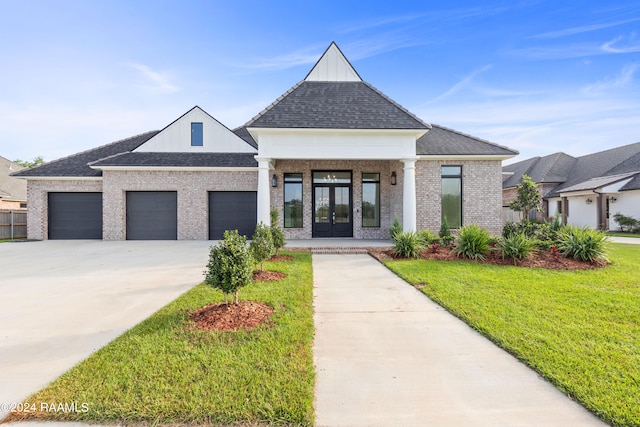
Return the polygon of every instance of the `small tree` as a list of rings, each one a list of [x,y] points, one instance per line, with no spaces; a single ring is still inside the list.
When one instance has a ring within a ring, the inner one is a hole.
[[[280,227],[278,223],[279,217],[279,212],[275,207],[270,210],[271,222],[271,230],[272,238],[275,249],[275,253],[278,254],[279,249],[283,248],[286,244],[284,233]]]
[[[521,216],[522,222],[529,222],[528,214],[532,211],[540,212],[542,210],[541,197],[536,185],[528,175],[524,174],[521,181],[517,186],[517,198],[508,205],[513,211],[521,212]]]
[[[445,216],[444,214],[441,224],[439,232],[439,236],[441,241],[443,245],[450,245],[454,238],[452,237],[446,214]]]
[[[238,304],[238,289],[252,282],[253,260],[249,251],[246,245],[246,237],[239,235],[237,230],[230,231],[226,230],[224,234],[224,239],[215,246],[210,247],[209,261],[205,271],[205,283],[214,288],[221,290],[224,294],[225,303],[227,303],[227,295],[233,293],[234,295],[234,302]]]
[[[14,160],[14,164],[15,163],[26,168],[29,168],[41,165],[45,163],[43,156],[37,156],[31,161],[27,161],[18,159]]]
[[[250,243],[250,251],[255,261],[260,264],[260,269],[264,270],[263,262],[275,254],[275,249],[270,227],[261,222],[256,227],[254,234]]]
[[[615,222],[617,222],[620,227],[621,231],[625,231],[625,229],[630,232],[634,230],[640,223],[639,221],[632,217],[624,215],[618,212],[618,213],[614,214],[614,218]]]
[[[397,216],[394,216],[394,221],[392,225],[389,229],[390,236],[392,240],[394,240],[396,235],[402,233],[403,229],[402,225],[399,221]]]

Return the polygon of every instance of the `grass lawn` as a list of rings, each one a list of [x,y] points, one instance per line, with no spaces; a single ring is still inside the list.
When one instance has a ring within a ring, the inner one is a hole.
[[[76,402],[79,407],[86,402],[89,410],[85,413],[43,413],[40,419],[73,421],[159,424],[170,423],[227,424],[232,423],[298,425],[313,425],[313,403],[314,375],[312,348],[313,333],[312,304],[312,270],[310,253],[288,252],[295,260],[286,262],[265,263],[265,268],[286,273],[288,277],[278,282],[253,283],[240,291],[240,299],[264,302],[275,309],[270,328],[264,325],[250,331],[228,332],[195,330],[188,319],[188,312],[214,302],[222,301],[222,294],[203,284],[195,287],[63,375],[45,389],[30,397],[29,402]]]
[[[640,233],[619,232],[608,232],[607,235],[610,236],[619,237],[623,237],[640,238]]]
[[[587,271],[556,271],[494,266],[480,263],[416,260],[384,262],[390,269],[412,284],[423,284],[422,291],[432,299],[532,367],[563,391],[611,424],[623,426],[640,426],[640,246],[612,244],[610,255],[612,265],[602,269]]]

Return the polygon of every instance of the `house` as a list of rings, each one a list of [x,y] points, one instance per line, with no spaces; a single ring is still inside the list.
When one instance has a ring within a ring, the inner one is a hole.
[[[516,196],[516,187],[524,174],[529,175],[536,184],[543,198],[543,216],[550,217],[561,215],[565,223],[607,230],[614,230],[619,228],[613,219],[614,214],[619,213],[640,219],[640,142],[579,157],[573,157],[564,153],[556,153],[543,157],[534,157],[503,167],[505,178],[503,182],[503,204],[505,208]]]
[[[349,237],[360,239],[389,239],[388,228],[397,216],[406,230],[429,229],[437,231],[444,215],[453,228],[475,222],[497,234],[501,228],[501,163],[518,152],[438,125],[427,124],[362,79],[335,43],[331,44],[305,78],[252,119],[233,131],[196,106],[160,131],[148,132],[42,165],[15,175],[28,180],[30,212],[28,233],[30,239],[101,238],[108,240],[137,239],[220,239],[225,229],[236,229],[250,237],[257,222],[269,223],[271,207],[279,211],[286,239]]]
[[[0,157],[0,209],[8,209],[12,210],[17,209],[24,209],[27,205],[27,183],[23,180],[10,176],[13,173],[24,169],[25,168],[1,156]]]

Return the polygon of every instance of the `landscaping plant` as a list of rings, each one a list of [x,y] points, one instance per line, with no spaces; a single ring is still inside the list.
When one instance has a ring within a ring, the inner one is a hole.
[[[262,222],[256,225],[256,228],[249,246],[251,255],[256,262],[260,264],[260,270],[264,270],[264,262],[270,258],[275,254],[275,249],[271,232],[271,228]]]
[[[535,182],[532,181],[531,177],[526,174],[522,175],[522,181],[517,186],[517,197],[508,206],[513,210],[521,213],[522,222],[528,222],[529,213],[533,211],[538,212],[542,211],[542,201],[541,196],[536,186]]]
[[[270,210],[271,224],[271,232],[273,243],[275,250],[275,254],[277,255],[279,250],[285,246],[286,244],[284,233],[282,229],[278,224],[279,214],[278,210],[275,207]]]
[[[524,259],[533,250],[535,242],[524,234],[520,233],[521,234],[512,234],[507,237],[504,237],[500,240],[499,245],[502,256],[503,259],[508,258],[513,260],[515,264],[519,260]]]
[[[440,242],[441,240],[442,245],[447,246],[451,244],[454,240],[454,238],[451,233],[450,229],[446,215],[445,215],[442,220],[442,221],[439,232]]]
[[[564,257],[572,258],[584,261],[607,261],[606,252],[607,248],[608,238],[604,232],[592,229],[586,226],[581,228],[573,225],[567,225],[558,235],[558,249]]]
[[[420,235],[413,231],[403,232],[394,234],[392,252],[396,256],[407,258],[417,258],[424,246],[424,242]]]
[[[247,285],[252,282],[253,263],[253,259],[246,245],[246,237],[238,234],[238,230],[231,231],[227,230],[224,234],[224,239],[215,246],[210,247],[209,259],[205,273],[205,283],[214,288],[221,290],[224,294],[224,300],[227,304],[227,295],[233,293],[234,297],[234,302],[238,304],[238,290],[242,287]]]
[[[398,216],[394,216],[394,221],[392,225],[389,229],[390,236],[393,241],[393,238],[394,240],[396,235],[402,233],[403,230],[402,225],[399,221],[397,217]]]
[[[419,232],[420,237],[422,240],[425,247],[430,245],[438,240],[438,236],[437,236],[432,232],[428,229],[426,229]]]
[[[491,236],[488,231],[475,224],[471,224],[461,228],[455,242],[454,250],[459,257],[474,259],[485,260],[484,254],[490,250]]]
[[[640,226],[640,221],[632,217],[623,215],[619,212],[613,215],[615,221],[620,227],[621,231],[625,231],[632,232]]]

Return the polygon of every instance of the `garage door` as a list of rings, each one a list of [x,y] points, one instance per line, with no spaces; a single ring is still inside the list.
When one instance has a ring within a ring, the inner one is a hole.
[[[245,235],[250,239],[254,232],[257,221],[257,192],[209,192],[209,239],[214,240],[218,240],[223,238],[225,230],[232,230],[237,229],[241,235]]]
[[[68,193],[64,192],[50,192],[48,195],[48,239],[102,239],[102,193],[98,192],[77,193],[77,192]]]
[[[177,192],[126,192],[126,240],[177,240]]]

